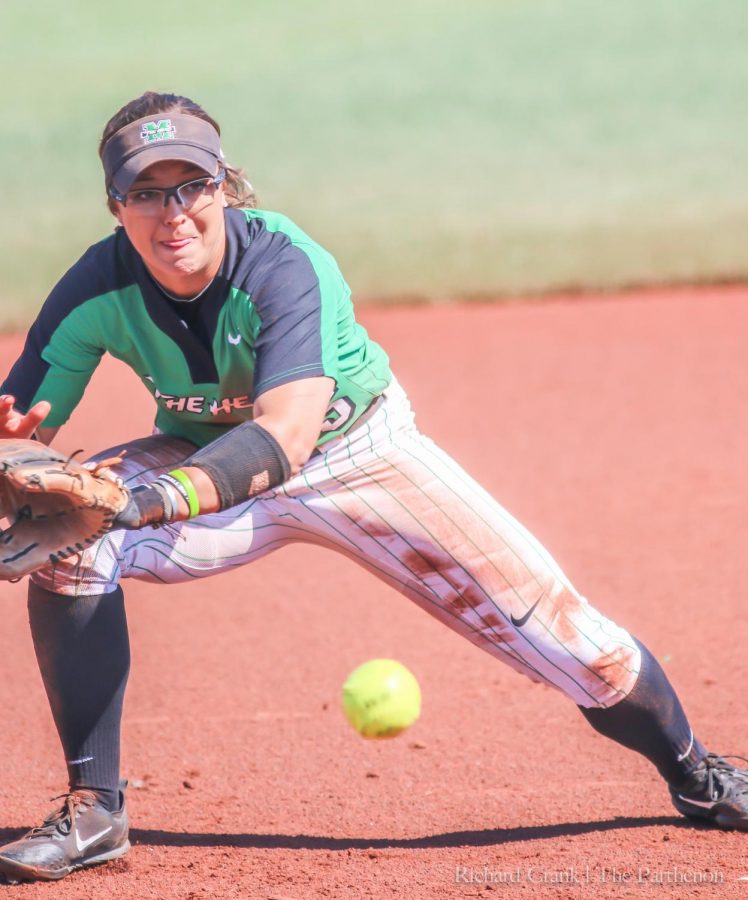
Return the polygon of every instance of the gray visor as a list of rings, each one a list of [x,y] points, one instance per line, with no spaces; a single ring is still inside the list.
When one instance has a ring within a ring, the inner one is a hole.
[[[117,131],[106,143],[102,159],[107,186],[125,194],[144,170],[155,163],[167,160],[192,163],[209,174],[215,174],[218,162],[223,158],[218,132],[207,122],[195,116],[169,112],[161,117],[148,117],[137,120]]]

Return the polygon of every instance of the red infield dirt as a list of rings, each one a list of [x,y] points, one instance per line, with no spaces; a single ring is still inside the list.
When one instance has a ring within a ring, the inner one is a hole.
[[[179,587],[126,584],[134,661],[124,720],[123,774],[129,778],[133,849],[123,861],[73,875],[59,884],[0,888],[0,898],[343,898],[748,896],[748,835],[694,826],[674,813],[664,786],[649,763],[592,732],[571,702],[555,691],[532,684],[455,635],[353,564],[321,549],[298,546],[216,579]],[[729,288],[510,305],[364,309],[360,320],[385,347],[414,403],[421,429],[445,447],[545,543],[586,597],[651,646],[678,689],[698,734],[715,752],[748,754],[746,711],[748,443],[748,289]],[[64,768],[28,637],[23,583],[0,588],[4,625],[0,639],[0,840],[12,839],[47,814],[46,799],[64,789]],[[424,696],[422,720],[396,740],[368,743],[345,722],[339,703],[340,685],[353,667],[372,657],[395,657],[417,674]],[[152,411],[145,391],[118,363],[106,362],[58,444],[93,451],[149,431]],[[14,360],[21,338],[0,340],[3,372]]]

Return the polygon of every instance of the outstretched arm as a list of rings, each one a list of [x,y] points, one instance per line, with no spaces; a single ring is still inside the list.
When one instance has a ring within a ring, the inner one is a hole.
[[[308,460],[318,439],[334,388],[334,381],[326,377],[316,377],[292,382],[267,391],[257,398],[254,407],[255,414],[253,422],[271,435],[282,450],[290,468],[290,474],[296,474]],[[199,463],[201,452],[197,452],[191,459],[197,464],[181,466],[195,487],[201,513],[215,512],[224,507],[215,481]],[[223,445],[221,456],[208,467],[210,470],[221,469],[224,455],[226,472],[239,461],[235,459],[232,437],[232,431],[220,439]],[[189,507],[181,497],[176,520],[189,518]],[[236,450],[240,452],[243,447],[237,434]],[[248,490],[242,499],[250,494]]]
[[[308,460],[318,439],[334,388],[334,381],[326,377],[316,377],[292,382],[264,392],[255,402],[253,422],[271,435],[282,450],[290,468],[290,475],[296,474]],[[199,463],[201,452],[191,458],[197,464],[181,466],[196,488],[201,513],[215,512],[224,507],[215,481]],[[237,461],[232,446],[232,431],[221,439],[224,447],[227,472]],[[182,498],[176,518],[188,518],[190,511]],[[221,457],[208,469],[223,468]],[[238,434],[236,448],[240,449]]]
[[[326,377],[315,377],[292,382],[264,392],[255,403],[255,419],[238,426],[191,456],[178,470],[177,477],[163,476],[148,488],[133,491],[130,504],[117,518],[116,525],[127,528],[137,528],[166,521],[177,521],[231,507],[254,495],[275,486],[300,470],[310,456],[319,436],[334,388],[334,381]],[[171,514],[164,514],[168,506]]]

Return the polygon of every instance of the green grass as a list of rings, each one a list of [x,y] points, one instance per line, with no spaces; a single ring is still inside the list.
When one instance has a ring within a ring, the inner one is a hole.
[[[610,288],[631,283],[740,278],[748,271],[748,119],[744,110],[748,90],[748,8],[743,0],[608,0],[468,0],[460,5],[445,0],[278,2],[231,0],[112,4],[82,0],[3,0],[0,4],[0,163],[4,177],[0,241],[1,325],[27,323],[56,279],[84,249],[113,226],[104,204],[96,146],[104,122],[119,105],[146,89],[174,90],[195,97],[222,123],[227,157],[247,168],[263,206],[285,211],[335,254],[358,296],[384,297],[402,294],[433,297],[537,292],[565,286]]]

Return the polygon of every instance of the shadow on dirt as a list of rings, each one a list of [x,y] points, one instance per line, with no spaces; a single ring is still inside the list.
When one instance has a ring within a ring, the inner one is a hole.
[[[611,819],[586,822],[573,822],[515,828],[450,832],[411,838],[362,838],[346,837],[338,838],[308,835],[210,833],[182,833],[148,829],[131,829],[130,838],[133,844],[170,847],[232,847],[254,849],[296,849],[340,851],[362,849],[419,849],[476,846],[497,846],[511,843],[620,830],[667,826],[679,828],[711,829],[709,825],[693,822],[677,816],[653,817],[618,817]],[[0,828],[0,845],[15,840],[29,829],[20,828]]]
[[[331,837],[307,835],[263,834],[179,833],[142,829],[132,829],[129,836],[134,844],[165,846],[233,847],[255,849],[296,849],[340,851],[362,849],[416,849],[503,845],[516,842],[543,840],[601,832],[662,826],[693,828],[694,824],[676,816],[634,818],[624,817],[597,821],[560,823],[554,825],[472,831],[460,831],[410,838],[379,838]]]

